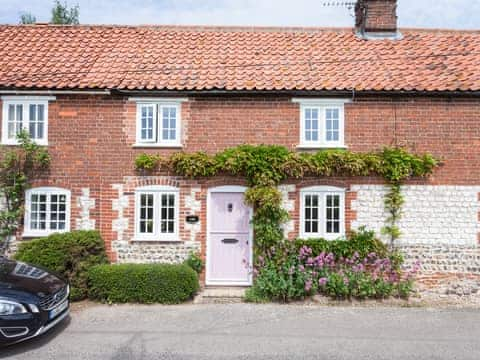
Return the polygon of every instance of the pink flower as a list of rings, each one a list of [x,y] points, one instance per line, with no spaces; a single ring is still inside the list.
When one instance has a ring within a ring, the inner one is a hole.
[[[323,277],[318,280],[320,281],[318,281],[320,286],[324,286],[326,285],[328,280],[326,279],[328,278]]]
[[[311,281],[310,279],[306,281],[305,284],[305,291],[308,292],[311,290],[313,284],[312,283],[312,279]]]

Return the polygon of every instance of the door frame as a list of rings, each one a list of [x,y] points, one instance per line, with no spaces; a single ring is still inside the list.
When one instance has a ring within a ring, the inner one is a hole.
[[[210,236],[210,215],[212,193],[240,193],[244,194],[247,189],[245,186],[231,185],[226,186],[221,186],[209,188],[207,193],[206,216],[207,221],[206,232],[207,230],[206,237],[206,285],[231,286],[251,286],[253,279],[252,272],[250,269],[247,281],[234,281],[216,280],[210,278],[210,261],[212,261],[211,255]],[[250,251],[249,266],[253,265],[253,229],[251,225],[249,227],[249,249]],[[249,211],[249,223],[250,225],[253,215],[253,210],[250,206]]]

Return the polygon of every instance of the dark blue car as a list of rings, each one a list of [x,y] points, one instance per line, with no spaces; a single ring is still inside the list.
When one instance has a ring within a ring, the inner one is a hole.
[[[69,310],[69,286],[61,277],[44,269],[20,262],[10,260],[0,257],[0,345],[6,345],[32,338],[43,334],[67,317]]]

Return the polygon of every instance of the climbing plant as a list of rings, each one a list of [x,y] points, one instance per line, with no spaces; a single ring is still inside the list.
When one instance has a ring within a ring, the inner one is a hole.
[[[17,136],[19,145],[14,147],[8,146],[3,146],[1,150],[2,157],[0,163],[0,196],[2,203],[0,209],[0,249],[1,253],[5,253],[8,248],[10,239],[15,233],[19,227],[23,211],[25,190],[29,187],[31,180],[40,173],[46,170],[50,163],[50,157],[46,149],[38,145],[30,139],[29,135],[26,131],[22,131]]]
[[[389,214],[383,232],[390,237],[391,245],[400,235],[397,222],[401,215],[402,198],[400,188],[401,183],[410,177],[425,177],[432,173],[438,162],[432,155],[426,154],[421,156],[413,154],[402,148],[385,148],[381,151],[365,153],[357,153],[345,150],[324,150],[313,153],[301,153],[290,151],[283,146],[269,145],[240,145],[212,155],[203,152],[189,153],[177,153],[167,158],[156,155],[142,154],[137,157],[135,163],[137,170],[148,171],[167,170],[179,175],[191,178],[212,177],[218,174],[225,174],[245,177],[249,186],[244,200],[255,209],[252,222],[255,234],[255,250],[257,255],[266,253],[269,248],[283,239],[282,225],[288,218],[288,213],[281,207],[281,195],[277,188],[278,184],[288,178],[343,176],[381,176],[391,188],[385,198],[385,208]]]

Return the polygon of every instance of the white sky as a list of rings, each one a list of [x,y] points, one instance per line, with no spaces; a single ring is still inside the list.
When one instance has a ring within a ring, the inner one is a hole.
[[[151,0],[143,1],[121,0],[67,0],[69,5],[80,4],[80,22],[86,24],[175,24],[238,25],[295,26],[353,26],[352,12],[342,7],[327,7],[322,5],[330,0]],[[480,29],[480,0],[399,0],[399,24],[403,27],[415,27],[469,29]],[[23,12],[30,12],[36,16],[38,21],[49,21],[53,0],[0,0],[0,23],[18,23],[19,15]]]

